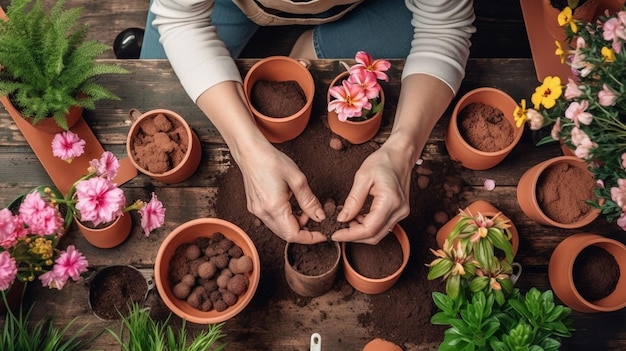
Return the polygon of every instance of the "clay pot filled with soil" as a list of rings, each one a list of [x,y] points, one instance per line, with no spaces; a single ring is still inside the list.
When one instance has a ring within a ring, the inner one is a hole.
[[[445,144],[451,159],[460,162],[463,167],[474,170],[483,170],[491,168],[500,163],[512,150],[521,138],[524,129],[516,127],[513,114],[517,104],[509,95],[498,89],[485,87],[473,90],[464,95],[456,104],[449,123],[445,139]]]
[[[90,279],[89,290],[89,305],[94,315],[103,320],[114,320],[128,315],[132,303],[136,303],[140,305],[145,301],[148,293],[154,286],[152,279],[147,277],[138,269],[134,267],[125,265],[114,265],[105,267],[96,272]]]
[[[154,179],[169,184],[182,182],[193,175],[199,166],[202,151],[200,141],[196,134],[182,117],[173,111],[162,109],[155,109],[142,114],[136,110],[130,110],[130,118],[134,121],[128,134],[126,146],[129,157],[135,168]]]
[[[155,263],[155,279],[157,288],[163,301],[171,311],[180,317],[194,323],[203,324],[212,324],[222,322],[233,317],[243,310],[251,300],[258,286],[260,275],[260,261],[258,253],[252,241],[244,231],[232,223],[217,218],[201,218],[184,223],[172,231],[160,246]]]
[[[622,274],[626,269],[626,246],[620,242],[592,233],[579,233],[570,236],[563,240],[555,249],[550,259],[548,273],[551,286],[558,298],[574,310],[587,313],[615,311],[626,307],[626,275]]]
[[[349,284],[357,290],[367,294],[379,294],[391,288],[398,280],[408,261],[410,253],[410,246],[407,234],[399,225],[396,225],[391,232],[376,245],[372,245],[357,243],[342,243],[342,256],[344,267],[344,274]]]
[[[316,244],[310,245],[291,243],[287,243],[285,247],[285,261],[284,266],[286,279],[288,284],[293,291],[299,295],[307,297],[316,297],[322,295],[331,289],[335,281],[338,272],[341,255],[341,248],[338,242],[324,242]]]
[[[313,77],[304,64],[294,59],[283,56],[272,56],[259,61],[249,69],[244,79],[244,92],[250,109],[260,130],[271,143],[281,143],[295,138],[303,132],[309,122],[315,88]]]
[[[594,190],[596,183],[583,160],[572,156],[560,156],[542,162],[528,169],[520,178],[517,189],[517,198],[522,211],[529,217],[540,224],[569,229],[580,228],[593,222],[601,212],[585,202],[594,199]]]

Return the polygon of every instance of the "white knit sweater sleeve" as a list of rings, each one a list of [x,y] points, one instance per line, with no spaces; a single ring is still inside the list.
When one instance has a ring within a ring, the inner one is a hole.
[[[206,90],[216,84],[226,81],[242,81],[240,73],[224,44],[218,37],[215,27],[211,26],[210,16],[212,12],[214,0],[154,0],[151,9],[156,17],[153,23],[158,29],[168,58],[184,89],[194,102]],[[456,93],[464,76],[465,65],[469,54],[470,38],[475,29],[472,25],[474,18],[472,0],[405,0],[407,6],[413,14],[412,23],[415,29],[411,52],[407,58],[402,78],[415,73],[422,73],[434,76],[445,82]]]

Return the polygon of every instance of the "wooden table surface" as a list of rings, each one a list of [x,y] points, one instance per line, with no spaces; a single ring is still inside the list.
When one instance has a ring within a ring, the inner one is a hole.
[[[130,238],[118,248],[104,250],[91,247],[73,226],[65,240],[74,244],[87,256],[92,269],[113,264],[129,264],[150,273],[160,243],[169,232],[182,223],[195,218],[215,216],[215,209],[210,206],[216,193],[215,175],[226,170],[231,161],[228,150],[218,132],[186,95],[166,60],[146,61],[125,60],[115,61],[132,72],[128,75],[101,78],[100,82],[120,96],[122,101],[98,103],[96,111],[85,111],[84,117],[104,147],[121,157],[125,156],[125,139],[131,123],[127,114],[132,107],[144,111],[157,108],[171,109],[185,117],[201,139],[203,146],[203,160],[195,176],[180,184],[162,185],[141,174],[124,185],[127,198],[143,197],[155,186],[160,198],[167,202],[166,224],[148,238],[144,237],[139,227],[135,226]],[[460,197],[468,204],[478,198],[492,202],[512,219],[520,233],[520,249],[516,260],[524,266],[518,286],[524,290],[532,286],[548,289],[547,266],[552,250],[565,237],[576,232],[589,231],[622,239],[625,235],[601,217],[589,226],[578,230],[566,230],[538,225],[525,216],[516,202],[516,185],[522,173],[532,165],[560,154],[557,145],[536,147],[527,130],[522,141],[500,165],[488,171],[462,170],[461,176],[465,186]],[[310,317],[319,313],[318,308],[339,298],[331,292],[302,307],[291,304],[282,306],[281,319],[269,324],[259,324],[252,318],[235,317],[223,327],[231,343],[228,350],[307,350],[311,331],[322,333],[324,350],[360,350],[372,334],[356,322],[358,313],[367,307],[368,296],[358,293],[347,303],[325,312],[328,316],[325,323]],[[38,185],[51,183],[48,176],[18,129],[5,111],[0,108],[0,204],[5,205],[16,196]],[[470,59],[460,95],[476,87],[489,86],[504,90],[516,100],[529,98],[537,83],[531,59]],[[89,331],[96,332],[106,326],[118,327],[117,322],[101,321],[92,315],[88,305],[86,283],[69,284],[61,291],[43,289],[34,283],[29,289],[27,298],[36,301],[33,318],[53,316],[60,326],[78,315],[78,325],[89,324]],[[626,310],[602,314],[573,314],[577,331],[563,349],[589,350],[626,349]],[[336,60],[317,60],[309,67],[316,81],[316,93],[312,118],[324,118],[324,94],[330,81],[342,68]],[[443,140],[452,105],[432,133],[423,154],[424,161],[448,158]],[[393,60],[385,114],[394,115],[399,89],[399,81],[403,60]],[[111,336],[103,335],[94,342],[93,349],[119,350]],[[494,191],[483,190],[483,183],[486,178],[494,179],[497,185]],[[243,75],[256,60],[238,60]],[[436,345],[407,345],[406,350],[434,349]],[[148,299],[163,309],[155,289]],[[385,138],[389,131],[386,125],[377,137]]]

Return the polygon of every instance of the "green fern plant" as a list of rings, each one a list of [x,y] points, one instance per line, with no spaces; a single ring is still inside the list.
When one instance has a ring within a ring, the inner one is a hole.
[[[99,62],[95,59],[111,47],[95,40],[86,40],[88,26],[78,24],[83,8],[62,9],[66,0],[60,0],[53,5],[47,14],[41,0],[13,0],[7,8],[7,20],[0,20],[0,95],[9,97],[18,110],[25,116],[34,118],[33,124],[51,116],[61,128],[68,129],[65,117],[71,107],[75,106],[93,110],[96,102],[104,99],[119,100],[119,97],[101,85],[95,82],[95,78],[104,74],[121,74],[129,72],[114,64]]]

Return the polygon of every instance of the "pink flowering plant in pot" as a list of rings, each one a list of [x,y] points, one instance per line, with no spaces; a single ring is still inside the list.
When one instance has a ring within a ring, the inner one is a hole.
[[[149,202],[138,200],[130,205],[126,206],[126,198],[123,191],[113,180],[117,174],[120,166],[117,157],[109,151],[104,151],[100,159],[91,160],[87,173],[75,182],[63,198],[55,199],[55,202],[66,205],[77,221],[94,228],[106,226],[127,212],[137,210],[141,218],[141,225],[146,236],[149,236],[150,232],[162,226],[164,222],[165,209],[154,192]],[[74,133],[69,130],[55,135],[52,142],[53,154],[68,162],[83,154],[85,142]]]
[[[370,118],[383,109],[384,102],[381,98],[382,89],[379,81],[388,81],[388,77],[385,72],[392,66],[389,61],[380,59],[374,60],[368,52],[360,51],[354,56],[357,63],[352,66],[347,66],[346,62],[341,62],[346,68],[349,77],[341,81],[341,85],[337,85],[329,87],[329,93],[332,98],[328,103],[328,111],[335,111],[340,121],[362,121]]]
[[[62,197],[58,189],[53,187],[41,186],[17,198],[7,207],[0,210],[0,290],[4,291],[9,289],[15,281],[31,282],[38,278],[44,287],[62,289],[69,280],[77,281],[83,273],[87,271],[88,262],[81,252],[76,249],[74,245],[68,245],[65,251],[59,248],[59,241],[71,222],[71,216],[63,215],[63,208],[55,200]]]
[[[532,105],[527,106],[524,99],[514,112],[518,126],[529,123],[531,131],[546,130],[545,136],[537,143],[540,145],[552,142],[560,142],[572,150],[575,155],[586,162],[597,183],[594,193],[594,199],[589,199],[588,203],[595,208],[599,209],[609,222],[616,221],[619,227],[626,230],[626,88],[626,51],[624,45],[626,38],[626,10],[622,10],[610,16],[602,15],[594,22],[579,22],[565,15],[563,25],[568,37],[568,44],[565,48],[557,40],[555,53],[560,56],[562,63],[570,66],[572,75],[565,83],[555,76],[547,76],[531,96]]]

